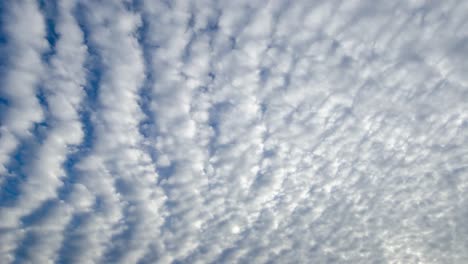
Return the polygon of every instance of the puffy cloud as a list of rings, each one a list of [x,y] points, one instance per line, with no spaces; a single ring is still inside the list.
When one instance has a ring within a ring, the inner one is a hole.
[[[8,54],[8,58],[3,61],[2,80],[0,95],[2,99],[1,110],[0,143],[0,170],[2,189],[2,194],[8,191],[7,189],[9,181],[13,181],[15,177],[19,177],[10,172],[8,165],[11,161],[15,151],[22,140],[30,137],[35,122],[40,122],[43,118],[43,114],[39,100],[36,96],[38,83],[43,72],[43,63],[40,55],[47,50],[47,42],[45,38],[45,27],[42,15],[35,2],[17,1],[9,3],[2,4],[2,20],[4,44],[1,49],[3,53]],[[3,263],[15,258],[8,252],[13,249],[11,241],[18,239],[22,232],[17,230],[3,232],[0,247],[0,259]],[[10,225],[10,218],[14,217],[9,214],[2,208],[1,216],[2,228]]]
[[[467,197],[468,189],[467,166],[468,132],[467,80],[465,15],[468,5],[458,1],[270,1],[129,1],[101,2],[82,0],[56,3],[52,17],[46,7],[26,2],[5,5],[6,63],[2,78],[11,88],[2,89],[2,106],[0,226],[1,262],[158,263],[375,263],[399,262],[464,263],[468,260]],[[48,51],[46,38],[52,31],[58,35]]]
[[[43,114],[39,101],[36,96],[37,92],[37,87],[40,77],[43,72],[43,64],[41,60],[41,54],[47,50],[47,42],[45,38],[45,28],[43,17],[36,4],[25,1],[16,1],[13,3],[8,3],[2,4],[5,11],[2,15],[3,25],[3,37],[5,41],[1,51],[9,55],[4,62],[4,69],[2,72],[2,87],[1,91],[2,101],[2,116],[0,147],[0,173],[5,176],[8,172],[7,167],[13,153],[20,142],[21,138],[29,136],[34,123],[42,120]],[[29,20],[22,19],[25,15]]]
[[[19,185],[18,196],[13,206],[2,208],[0,212],[1,225],[6,231],[4,236],[9,237],[12,233],[16,234],[16,229],[21,229],[23,234],[14,236],[15,243],[7,239],[3,240],[4,245],[11,252],[2,252],[4,256],[10,255],[12,250],[16,250],[32,261],[46,262],[53,259],[57,249],[60,248],[63,229],[67,222],[69,213],[68,206],[60,202],[49,201],[57,197],[57,190],[62,184],[62,178],[67,174],[63,167],[63,164],[71,152],[71,146],[79,144],[83,136],[80,119],[78,112],[84,93],[82,87],[85,81],[85,74],[83,65],[86,54],[86,48],[82,43],[82,33],[71,13],[74,4],[69,1],[65,1],[56,6],[59,12],[56,28],[57,32],[62,35],[55,45],[55,53],[50,62],[49,68],[43,70],[42,89],[48,111],[45,116],[47,124],[47,134],[39,145],[32,150],[21,170],[27,177]],[[38,105],[39,110],[34,109],[35,105],[28,102],[35,99],[34,89],[30,95],[24,95],[18,99],[30,111],[40,113],[42,108]],[[28,226],[29,218],[36,219],[41,214],[46,214],[39,224]],[[9,91],[16,95],[15,87],[8,87]],[[50,238],[45,241],[38,243],[43,236]],[[21,28],[15,28],[11,31],[22,34],[26,33],[17,32]],[[37,71],[38,66],[31,64],[32,69]],[[9,177],[21,177],[14,174]],[[30,118],[29,122],[38,121]],[[37,17],[41,16],[37,9]],[[58,222],[57,217],[63,217]],[[33,6],[28,6],[24,8],[33,8]],[[56,213],[56,217],[49,217]],[[38,58],[42,55],[38,53]],[[38,136],[35,140],[40,140]]]

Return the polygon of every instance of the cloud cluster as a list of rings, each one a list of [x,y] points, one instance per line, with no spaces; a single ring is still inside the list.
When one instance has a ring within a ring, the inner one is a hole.
[[[48,0],[44,1],[16,1],[0,4],[1,19],[0,166],[0,263],[465,263],[468,259],[468,104],[468,62],[467,4],[462,1],[281,1],[161,1],[139,0],[132,1]]]

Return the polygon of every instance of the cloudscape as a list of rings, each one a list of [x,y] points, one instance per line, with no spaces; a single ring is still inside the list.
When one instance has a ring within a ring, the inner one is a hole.
[[[0,263],[304,263],[468,263],[468,0],[393,0],[296,0],[4,0],[0,2]]]

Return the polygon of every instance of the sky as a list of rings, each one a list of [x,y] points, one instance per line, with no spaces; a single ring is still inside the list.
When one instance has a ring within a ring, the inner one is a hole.
[[[0,263],[343,263],[468,263],[468,1],[460,0],[349,0],[190,0],[13,0],[0,2]]]

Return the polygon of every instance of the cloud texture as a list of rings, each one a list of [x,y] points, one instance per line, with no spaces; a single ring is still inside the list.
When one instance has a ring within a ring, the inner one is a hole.
[[[242,1],[151,1],[94,1],[90,0],[32,1],[21,0],[1,2],[0,61],[0,263],[468,263],[468,53],[468,2],[455,0],[368,1]]]

